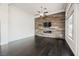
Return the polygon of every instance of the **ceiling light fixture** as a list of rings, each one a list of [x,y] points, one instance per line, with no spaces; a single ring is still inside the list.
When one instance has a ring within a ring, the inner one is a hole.
[[[47,14],[48,13],[47,8],[46,8],[42,6],[41,7],[39,12],[38,10],[36,15],[41,17],[45,17]]]

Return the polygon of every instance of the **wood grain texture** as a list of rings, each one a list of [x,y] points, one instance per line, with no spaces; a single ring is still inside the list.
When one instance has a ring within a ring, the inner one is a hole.
[[[55,14],[49,15],[43,18],[40,17],[35,19],[35,34],[41,36],[46,37],[59,38],[64,38],[65,28],[65,13],[63,12],[59,13],[57,13]],[[43,25],[44,22],[51,22],[51,27],[47,28],[46,29]],[[53,33],[44,33],[44,31],[48,30],[47,29]]]

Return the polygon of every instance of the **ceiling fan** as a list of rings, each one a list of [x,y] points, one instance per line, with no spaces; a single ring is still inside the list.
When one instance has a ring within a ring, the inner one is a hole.
[[[47,12],[47,8],[44,8],[42,5],[39,12],[38,10],[36,15],[35,13],[35,17],[36,16],[44,17],[47,16],[48,10]]]

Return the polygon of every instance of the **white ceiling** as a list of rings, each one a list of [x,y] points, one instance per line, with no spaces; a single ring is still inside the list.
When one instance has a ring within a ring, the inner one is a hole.
[[[65,10],[66,3],[14,3],[16,4],[11,4],[22,9],[28,12],[29,13],[34,15],[37,14],[37,11],[40,10],[40,7],[43,6],[47,8],[49,13],[50,14],[51,14],[63,11]]]

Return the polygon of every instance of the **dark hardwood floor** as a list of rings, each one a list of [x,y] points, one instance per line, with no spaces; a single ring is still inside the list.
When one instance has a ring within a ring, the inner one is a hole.
[[[41,53],[39,55],[53,56],[73,56],[74,55],[67,44],[65,40],[66,39],[54,38],[42,37],[36,36],[35,38],[36,42],[36,46],[37,48],[41,48]]]
[[[3,46],[4,49],[2,50],[6,50],[8,52],[6,53],[3,51],[1,54],[3,57],[4,55],[9,56],[74,56],[72,52],[67,44],[64,39],[56,38],[51,38],[45,37],[35,36],[35,38],[33,37],[23,39],[12,42],[11,42],[6,46],[8,46],[7,50],[5,48],[6,45]],[[2,54],[3,53],[5,54]]]

